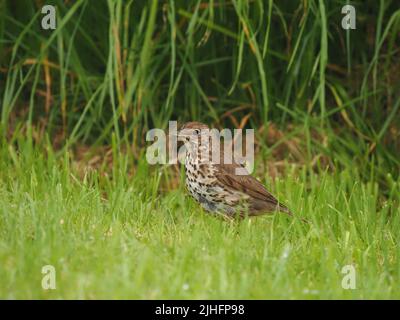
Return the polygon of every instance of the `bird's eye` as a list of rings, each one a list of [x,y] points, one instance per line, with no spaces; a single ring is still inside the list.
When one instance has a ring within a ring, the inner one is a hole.
[[[199,129],[195,129],[194,132],[195,135],[199,135],[200,134],[200,130]]]

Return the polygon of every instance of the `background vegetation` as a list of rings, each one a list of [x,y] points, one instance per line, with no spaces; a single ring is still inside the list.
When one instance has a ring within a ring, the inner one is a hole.
[[[400,8],[397,1],[254,0],[210,1],[83,1],[48,1],[57,7],[57,30],[42,30],[41,24],[43,0],[4,1],[0,5],[0,260],[5,267],[0,271],[0,297],[53,297],[76,298],[114,297],[159,298],[190,297],[194,298],[399,297],[399,175],[400,159]],[[218,128],[251,127],[256,129],[257,145],[256,175],[296,211],[312,220],[311,226],[302,226],[283,217],[269,217],[231,225],[202,215],[196,205],[184,197],[179,167],[150,167],[144,162],[145,134],[149,128],[167,126],[169,120],[200,120]],[[49,263],[57,265],[59,272],[59,288],[53,292],[43,291],[40,286],[41,273],[29,272]],[[347,291],[340,288],[341,265],[356,264],[362,280],[359,291]],[[357,29],[342,30],[342,5],[353,4],[357,11]]]

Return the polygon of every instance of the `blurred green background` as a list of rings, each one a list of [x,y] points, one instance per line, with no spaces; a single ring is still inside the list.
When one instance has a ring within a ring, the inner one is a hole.
[[[41,1],[19,0],[0,2],[0,72],[1,136],[11,139],[21,132],[38,145],[46,136],[57,149],[78,144],[94,146],[110,144],[113,135],[118,146],[124,145],[139,148],[144,145],[144,135],[147,129],[154,127],[166,127],[169,120],[200,120],[216,127],[252,127],[257,129],[259,152],[267,160],[281,144],[292,146],[274,153],[276,157],[309,166],[318,163],[332,168],[340,164],[355,165],[367,178],[373,170],[384,185],[387,171],[397,178],[399,173],[400,74],[399,3],[395,1],[351,1],[356,9],[356,30],[341,28],[342,15],[341,9],[348,1],[146,1]],[[44,4],[55,4],[58,18],[56,30],[43,30],[40,23],[43,16],[39,11]]]

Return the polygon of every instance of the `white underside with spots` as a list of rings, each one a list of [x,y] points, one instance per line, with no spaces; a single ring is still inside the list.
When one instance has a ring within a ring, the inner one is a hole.
[[[186,187],[193,198],[199,202],[204,209],[210,212],[232,215],[236,213],[232,206],[237,206],[245,200],[249,196],[237,191],[229,191],[229,192],[220,186],[216,185],[215,170],[215,166],[211,163],[202,162],[200,158],[196,162],[191,153],[187,152],[185,161],[186,179]],[[203,175],[200,175],[199,168],[201,164],[203,169],[202,171]],[[211,188],[210,185],[214,185]]]

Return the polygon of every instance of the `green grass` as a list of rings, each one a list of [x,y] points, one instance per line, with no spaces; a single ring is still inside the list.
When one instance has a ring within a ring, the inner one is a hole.
[[[235,127],[241,125],[258,129],[273,123],[284,129],[293,124],[300,126],[308,137],[302,147],[311,159],[319,154],[338,160],[339,165],[354,161],[367,180],[372,165],[378,171],[377,178],[382,184],[388,171],[398,177],[400,162],[397,155],[400,151],[398,124],[400,120],[400,80],[396,70],[399,58],[400,11],[396,1],[351,1],[357,11],[357,30],[341,29],[341,9],[348,1],[239,0],[229,1],[131,1],[110,0],[97,3],[81,0],[70,2],[55,0],[47,2],[57,7],[58,22],[56,31],[42,30],[40,26],[40,3],[29,0],[7,1],[1,2],[0,28],[0,134],[7,134],[22,123],[28,128],[27,137],[39,142],[46,132],[65,149],[79,143],[94,145],[110,145],[113,135],[118,145],[140,148],[145,145],[143,138],[147,130],[154,127],[166,127],[169,120],[201,120],[219,127]],[[315,138],[315,131],[330,141],[322,148]],[[265,130],[258,133],[261,142],[267,138]]]
[[[285,200],[296,214],[309,220],[308,224],[284,215],[266,216],[232,223],[216,218],[205,213],[188,197],[183,188],[163,191],[162,183],[167,180],[166,171],[160,167],[151,171],[143,160],[138,165],[137,174],[129,178],[126,173],[127,159],[113,165],[112,175],[100,170],[90,170],[81,178],[75,162],[65,156],[63,160],[57,160],[50,150],[46,159],[34,149],[30,156],[19,156],[10,149],[11,157],[6,152],[1,155],[0,168],[0,298],[86,299],[103,298],[173,299],[178,298],[206,299],[335,298],[400,298],[400,270],[398,245],[400,238],[399,183],[393,183],[390,196],[383,203],[378,185],[374,182],[360,183],[356,171],[348,169],[333,174],[325,172],[315,173],[288,167],[286,178],[273,181],[266,175],[259,176],[280,199]],[[356,267],[356,290],[346,290],[341,287],[342,267],[350,264]],[[42,277],[41,268],[49,264],[56,268],[56,290],[44,290],[41,286]]]

